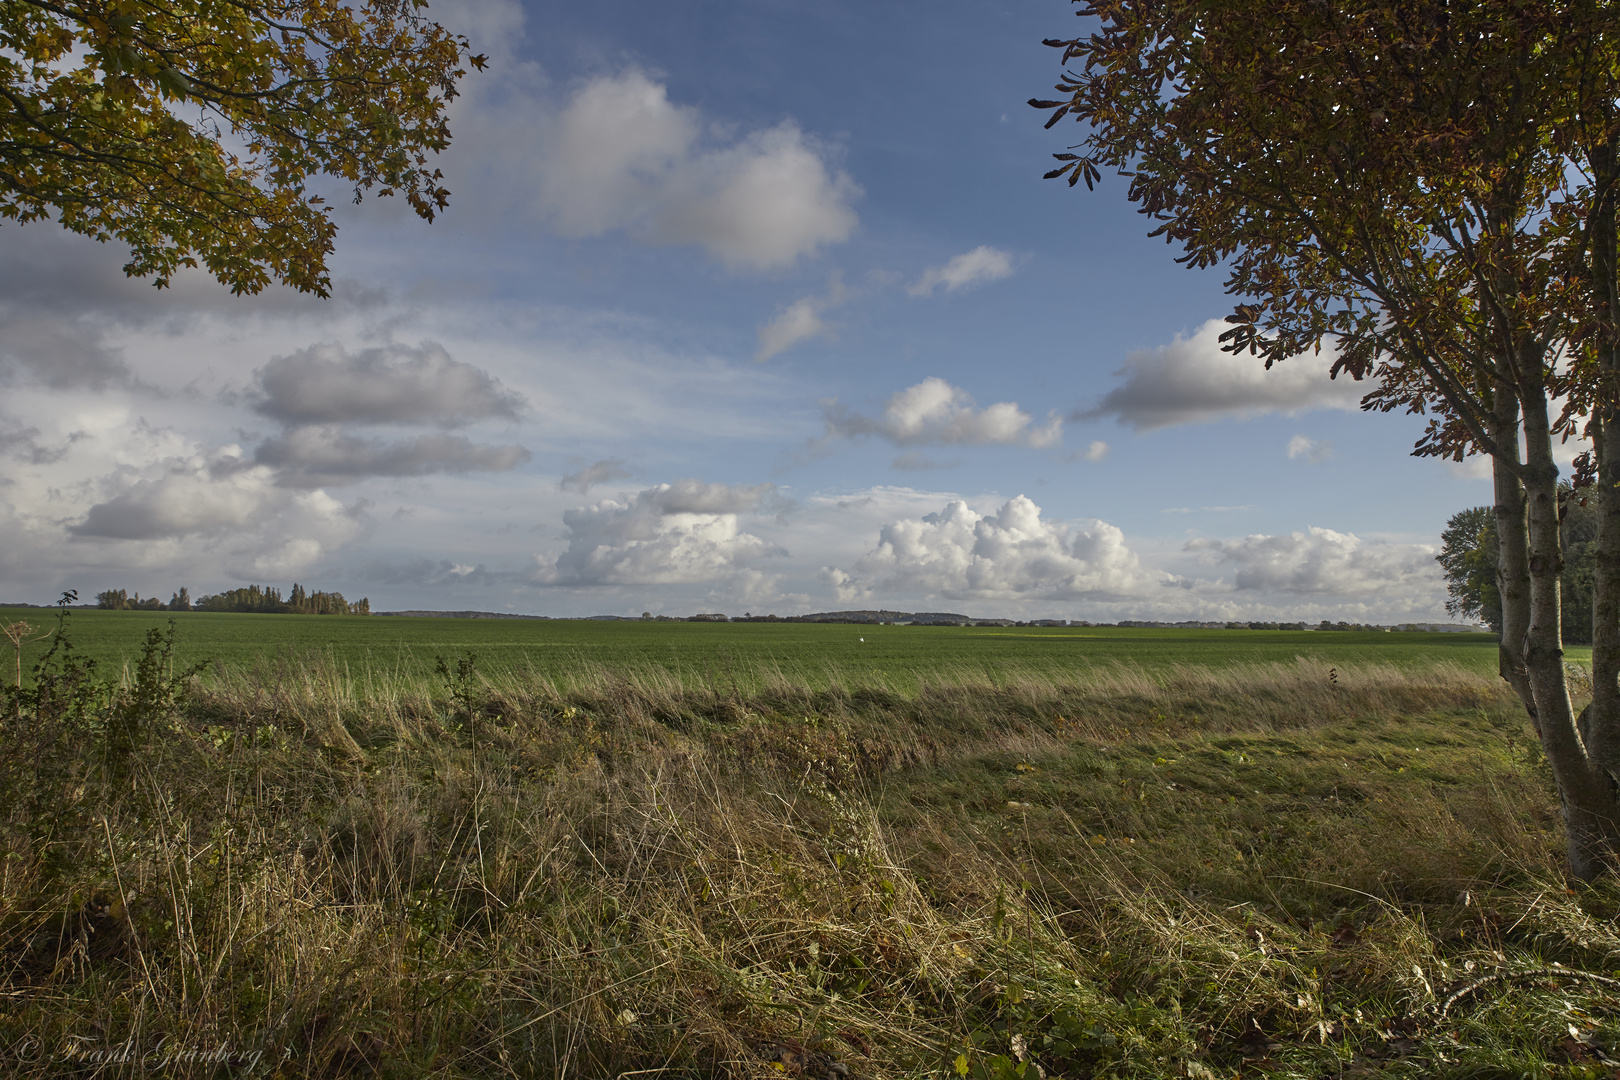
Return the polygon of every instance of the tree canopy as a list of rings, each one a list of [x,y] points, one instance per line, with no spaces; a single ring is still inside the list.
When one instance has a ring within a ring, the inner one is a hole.
[[[1496,589],[1501,601],[1501,670],[1536,723],[1563,800],[1572,867],[1585,878],[1620,865],[1620,431],[1620,257],[1616,213],[1620,184],[1620,9],[1591,0],[1427,0],[1391,5],[1363,0],[1078,0],[1093,32],[1047,43],[1063,50],[1062,97],[1030,104],[1086,123],[1086,134],[1047,176],[1093,187],[1109,169],[1129,178],[1128,196],[1191,267],[1225,266],[1236,303],[1226,346],[1270,365],[1326,347],[1335,353],[1332,373],[1369,380],[1363,408],[1410,411],[1429,418],[1414,453],[1453,457],[1489,453],[1495,482]],[[1594,442],[1573,480],[1598,485],[1590,600],[1594,701],[1577,726],[1562,658],[1560,579],[1565,565],[1555,444],[1580,433]]]
[[[254,585],[199,597],[193,603],[187,587],[182,586],[165,605],[154,596],[143,600],[138,593],[131,597],[125,589],[104,590],[96,595],[98,608],[113,610],[147,610],[231,612],[322,615],[337,614],[370,615],[368,598],[349,603],[340,592],[309,591],[295,582],[285,601],[278,587]]]
[[[1496,582],[1499,555],[1494,508],[1478,505],[1452,515],[1441,535],[1442,548],[1437,558],[1445,573],[1448,593],[1447,611],[1454,615],[1483,622],[1496,634],[1502,630],[1502,603]],[[1591,644],[1593,620],[1592,604],[1596,569],[1596,541],[1598,526],[1598,501],[1590,487],[1580,494],[1565,488],[1562,492],[1565,502],[1561,525],[1564,562],[1560,576],[1562,633],[1564,643]]]
[[[420,0],[0,0],[0,215],[21,223],[52,218],[68,229],[104,241],[117,237],[132,249],[125,271],[164,286],[179,268],[201,265],[236,293],[256,293],[273,280],[323,296],[330,286],[326,263],[336,229],[323,198],[307,189],[310,178],[326,173],[350,184],[356,201],[369,189],[403,196],[419,216],[431,221],[449,194],[431,160],[451,139],[444,113],[469,62],[481,68],[485,57],[471,55],[467,40],[422,17]]]
[[[1446,607],[1449,614],[1483,622],[1494,632],[1500,633],[1502,618],[1501,599],[1496,587],[1498,552],[1494,512],[1490,506],[1476,506],[1451,516],[1441,535],[1442,548],[1437,557],[1445,573],[1449,597]]]
[[[1575,46],[1575,29],[1560,22],[1560,5],[1493,2],[1469,5],[1283,2],[1096,0],[1079,13],[1102,21],[1099,34],[1049,43],[1085,65],[1057,85],[1069,98],[1031,103],[1091,125],[1089,136],[1048,175],[1093,185],[1109,167],[1129,178],[1128,196],[1157,225],[1151,234],[1182,247],[1184,265],[1228,268],[1228,291],[1253,302],[1237,305],[1228,341],[1273,363],[1330,345],[1336,352],[1333,375],[1373,376],[1367,406],[1438,414],[1419,451],[1454,456],[1495,445],[1475,376],[1496,379],[1497,338],[1503,331],[1530,338],[1547,354],[1572,329],[1556,258],[1564,234],[1544,228],[1551,207],[1565,202],[1566,175],[1560,154],[1545,152],[1560,63]]]

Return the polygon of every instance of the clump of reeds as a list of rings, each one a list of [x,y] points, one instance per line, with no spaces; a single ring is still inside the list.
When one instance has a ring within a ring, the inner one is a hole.
[[[125,1046],[176,1076],[255,1075],[636,1076],[1227,1076],[1247,1065],[1312,1077],[1328,1072],[1571,1067],[1607,1055],[1618,900],[1609,886],[1572,893],[1559,872],[1554,802],[1522,719],[1492,683],[1460,669],[1330,668],[1309,662],[1231,670],[1111,668],[1069,678],[959,671],[911,686],[831,678],[814,691],[782,677],[686,680],[650,668],[553,679],[532,671],[442,685],[343,670],[319,656],[285,656],[218,677],[153,727],[126,767],[108,768],[93,730],[32,718],[12,733],[43,750],[7,761],[0,791],[0,1032],[12,1076],[137,1069],[113,1058]]]

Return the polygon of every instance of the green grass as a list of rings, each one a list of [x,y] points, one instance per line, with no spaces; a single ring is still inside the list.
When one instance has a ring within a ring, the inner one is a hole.
[[[548,677],[509,666],[472,680],[458,699],[430,679],[395,679],[308,653],[240,664],[146,724],[134,752],[111,753],[102,715],[11,718],[0,768],[0,1042],[7,1076],[125,1075],[88,1054],[228,1051],[237,1065],[171,1058],[155,1074],[177,1077],[264,1076],[980,1078],[1085,1077],[1544,1077],[1592,1080],[1620,1053],[1620,888],[1573,884],[1563,874],[1556,796],[1520,706],[1477,666],[1385,651],[1396,662],[1256,661],[1227,647],[1202,664],[1183,647],[1149,668],[1109,660],[1076,672],[991,672],[956,655],[899,688],[876,677],[814,686],[759,674],[754,692],[646,663]],[[586,626],[606,640],[748,641],[783,627]],[[803,644],[862,628],[789,627]]]
[[[195,614],[178,618],[183,663],[211,651],[224,662],[179,702],[161,686],[90,687],[81,707],[3,717],[9,753],[0,757],[0,1051],[6,1076],[123,1075],[105,1056],[132,1045],[170,1077],[263,1076],[952,1078],[1113,1077],[1597,1078],[1620,1068],[1620,886],[1566,878],[1555,791],[1523,711],[1495,676],[1492,641],[1463,635],[355,619]],[[74,640],[115,676],[158,614],[86,612],[72,616]],[[451,686],[430,672],[434,656],[480,655],[478,669]]]
[[[907,690],[933,678],[998,680],[1024,673],[1045,677],[1077,676],[1121,663],[1152,671],[1188,664],[1204,667],[1293,661],[1301,657],[1331,665],[1389,664],[1408,669],[1444,662],[1489,674],[1497,665],[1494,638],[1481,634],[1064,628],[912,627],[812,624],[605,622],[582,620],[506,620],[178,613],[178,661],[186,665],[209,658],[237,671],[285,653],[318,653],[341,669],[407,679],[430,678],[436,657],[475,653],[483,673],[514,672],[542,677],[593,680],[602,670],[668,673],[686,684],[714,683],[751,691],[773,678],[822,689],[835,682],[880,683]],[[113,672],[131,658],[145,628],[164,625],[169,615],[155,612],[75,611],[71,616],[73,639],[82,652]],[[0,624],[26,619],[42,634],[54,625],[49,611],[0,608]],[[37,641],[24,652],[24,667],[46,647]]]

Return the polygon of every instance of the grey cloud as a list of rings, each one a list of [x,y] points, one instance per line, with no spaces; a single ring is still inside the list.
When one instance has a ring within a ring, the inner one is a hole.
[[[0,431],[0,455],[6,455],[33,465],[43,465],[55,463],[66,455],[73,439],[67,444],[57,447],[44,446],[39,440],[40,431],[32,426],[8,431]]]
[[[400,563],[369,559],[358,570],[358,577],[370,583],[400,586],[444,586],[484,587],[518,583],[526,580],[527,575],[512,571],[491,570],[482,564],[461,564],[442,559],[419,558]]]
[[[510,470],[530,459],[530,452],[519,445],[483,446],[456,435],[434,434],[395,441],[364,439],[328,427],[314,426],[294,429],[260,444],[255,453],[255,463],[279,469],[278,482],[286,486],[312,487],[360,480],[369,477],[409,477],[437,473],[496,472]]]
[[[159,326],[170,332],[181,331],[200,315],[217,314],[236,319],[286,318],[290,314],[326,318],[349,312],[375,309],[388,300],[385,293],[349,280],[335,281],[331,300],[323,300],[276,285],[253,297],[235,296],[204,270],[183,270],[161,291],[153,288],[149,279],[127,277],[122,270],[129,250],[116,241],[103,244],[68,232],[52,221],[33,227],[5,226],[5,242],[0,249],[0,311],[91,320],[95,326]]]
[[[172,336],[182,335],[206,317],[223,316],[238,324],[300,316],[325,320],[347,312],[375,309],[387,301],[385,293],[349,282],[336,284],[332,301],[323,301],[276,286],[253,298],[234,296],[203,270],[181,271],[166,290],[155,290],[148,279],[129,278],[121,271],[128,250],[116,242],[103,244],[67,232],[54,222],[41,222],[36,228],[4,224],[4,243],[0,245],[0,384],[31,384],[55,390],[138,389],[151,394],[156,388],[136,374],[126,361],[120,344],[133,331]]]
[[[1075,413],[1073,420],[1091,420],[1111,416],[1139,431],[1229,418],[1244,419],[1270,413],[1295,414],[1319,408],[1355,410],[1370,385],[1346,378],[1330,380],[1331,353],[1294,357],[1266,371],[1262,361],[1250,355],[1222,352],[1219,336],[1228,328],[1222,319],[1210,320],[1190,337],[1177,337],[1171,344],[1131,354],[1117,373],[1124,381],[1089,409]]]
[[[130,278],[120,270],[129,250],[117,241],[104,244],[68,232],[54,222],[42,222],[36,227],[5,225],[5,244],[0,249],[0,296],[10,311],[70,319],[91,316],[101,323],[151,320],[168,316],[185,304],[174,289],[156,291],[147,280]],[[215,283],[212,290],[243,305],[242,301]],[[191,275],[183,274],[175,279],[176,286]]]
[[[0,382],[31,382],[53,389],[103,389],[114,386],[125,387],[136,384],[133,374],[115,349],[107,345],[103,331],[88,327],[76,320],[44,314],[24,313],[0,313]]]
[[[585,495],[592,486],[630,477],[632,473],[624,467],[623,459],[613,458],[598,461],[575,472],[566,475],[559,481],[559,488],[563,490],[574,489]]]
[[[694,480],[679,480],[674,485],[666,484],[641,492],[637,497],[638,502],[657,509],[663,514],[733,514],[757,510],[775,490],[774,485],[767,483],[750,486],[733,486],[720,483],[706,483]]]
[[[0,452],[10,453],[17,449],[26,448],[30,450],[36,446],[36,441],[40,433],[38,429],[33,427],[15,429],[10,431],[0,432]]]
[[[388,424],[434,424],[450,428],[485,419],[517,419],[526,402],[480,367],[452,359],[440,344],[425,341],[418,346],[388,345],[350,354],[339,344],[319,344],[291,355],[273,359],[256,373],[258,386],[254,410],[288,425],[345,423]]]
[[[157,481],[142,481],[131,490],[111,500],[92,506],[84,522],[69,527],[70,534],[78,537],[125,540],[148,540],[217,532],[250,525],[261,503],[236,492],[217,493],[213,498],[198,497],[199,492],[179,493],[176,485]]]
[[[76,537],[121,540],[153,540],[263,528],[273,523],[289,524],[301,520],[330,532],[330,526],[345,515],[342,506],[320,492],[297,496],[277,490],[270,469],[244,466],[222,453],[211,460],[198,457],[161,462],[162,472],[126,484],[117,496],[91,506],[84,521],[69,527],[69,532]]]

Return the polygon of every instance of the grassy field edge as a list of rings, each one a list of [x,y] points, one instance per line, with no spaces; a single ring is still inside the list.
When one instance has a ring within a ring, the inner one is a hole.
[[[120,755],[97,720],[13,720],[1,789],[5,858],[0,903],[6,971],[0,1033],[23,1077],[105,1071],[119,1045],[162,1055],[167,1076],[218,1076],[221,1060],[185,1059],[178,1047],[230,1057],[227,1069],[282,1076],[865,1076],[1603,1075],[1614,1040],[1615,890],[1574,888],[1562,878],[1556,802],[1522,714],[1496,683],[1458,665],[1341,667],[1306,661],[1231,667],[1109,668],[1085,678],[938,679],[905,694],[875,686],[808,688],[785,678],[752,691],[645,670],[546,681],[506,674],[391,683],[287,656],[203,686]]]

